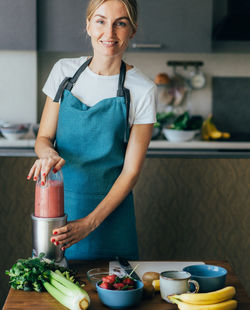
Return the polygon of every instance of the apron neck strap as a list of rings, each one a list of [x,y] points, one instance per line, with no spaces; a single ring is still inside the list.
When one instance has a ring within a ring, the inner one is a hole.
[[[59,86],[58,90],[55,97],[53,101],[55,102],[59,102],[60,98],[61,99],[64,89],[71,91],[75,83],[81,74],[86,68],[90,63],[92,59],[92,57],[91,57],[85,61],[76,72],[72,78],[68,77],[65,77],[65,78],[61,83]]]
[[[59,102],[63,93],[64,89],[71,91],[74,85],[81,74],[86,68],[90,63],[92,59],[92,57],[91,57],[85,61],[75,73],[73,77],[72,78],[66,77],[62,82],[59,87],[53,102]],[[117,96],[121,97],[125,97],[126,95],[126,90],[124,87],[124,83],[126,75],[126,65],[123,60],[121,62],[120,71],[118,85]]]
[[[120,71],[118,85],[117,96],[125,96],[125,94],[124,89],[125,91],[124,85],[126,74],[126,65],[124,61],[121,61]],[[66,89],[71,91],[71,90],[81,74],[86,68],[90,63],[92,59],[92,57],[90,57],[76,72],[72,78],[71,78],[67,84]]]
[[[71,91],[71,90],[81,74],[86,68],[90,63],[92,59],[92,57],[91,57],[85,61],[76,72],[72,78],[68,80],[70,81],[69,82],[66,88],[66,89]]]
[[[117,96],[119,97],[123,97],[125,95],[124,92],[124,85],[126,74],[126,65],[124,61],[121,61],[120,72],[118,84]]]

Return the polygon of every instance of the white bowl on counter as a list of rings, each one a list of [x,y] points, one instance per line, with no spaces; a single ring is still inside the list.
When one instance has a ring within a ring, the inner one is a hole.
[[[11,124],[3,126],[0,127],[1,133],[6,139],[11,140],[16,140],[22,138],[28,133],[29,129],[29,125],[27,124]]]
[[[164,128],[162,131],[166,139],[171,142],[180,142],[189,141],[193,139],[198,132],[199,134],[199,130],[182,130],[170,129]]]

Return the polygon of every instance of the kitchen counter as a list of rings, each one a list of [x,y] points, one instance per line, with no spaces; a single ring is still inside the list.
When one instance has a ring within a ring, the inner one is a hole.
[[[61,305],[52,297],[47,293],[27,292],[10,289],[8,296],[4,305],[3,310],[18,309],[32,310],[37,309],[41,310],[66,309],[65,307]],[[75,261],[70,264],[71,268],[79,272],[80,283],[83,280],[86,284],[85,289],[91,297],[91,304],[89,309],[102,310],[108,309],[103,305],[99,299],[96,291],[94,291],[86,277],[86,272],[90,269],[97,267],[108,267],[108,261]],[[239,304],[238,307],[239,310],[250,310],[250,300],[240,282],[229,264],[224,261],[207,261],[205,263],[222,266],[228,270],[226,285],[233,285],[236,289],[236,298]],[[178,306],[167,303],[161,299],[160,294],[157,293],[152,299],[143,299],[139,306],[132,308],[135,309],[142,309],[147,310],[151,309],[164,310],[176,310]]]
[[[35,139],[27,139],[9,140],[4,138],[0,138],[0,157],[36,157],[36,155],[34,151]]]
[[[250,142],[228,142],[230,141],[223,142],[219,141],[215,142],[209,141],[199,141],[197,140],[185,142],[170,142],[166,140],[152,140],[149,145],[147,157],[166,157],[201,158],[250,158]],[[8,140],[0,137],[0,156],[21,157],[37,157],[34,151],[35,139]]]
[[[181,158],[250,158],[250,142],[245,142],[215,141],[201,141],[197,140],[182,142],[170,142],[166,140],[152,140],[149,145],[147,157],[158,157]]]

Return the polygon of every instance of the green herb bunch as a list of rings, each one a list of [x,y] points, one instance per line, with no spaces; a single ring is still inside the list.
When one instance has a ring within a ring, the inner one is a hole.
[[[17,261],[11,268],[10,270],[6,270],[5,272],[10,278],[9,282],[12,288],[19,290],[29,291],[33,290],[39,292],[45,291],[43,284],[44,281],[49,281],[50,271],[60,270],[64,275],[64,276],[70,280],[74,283],[75,282],[75,272],[65,267],[61,267],[55,264],[55,262],[44,259],[45,254],[41,253],[38,258],[18,259]]]

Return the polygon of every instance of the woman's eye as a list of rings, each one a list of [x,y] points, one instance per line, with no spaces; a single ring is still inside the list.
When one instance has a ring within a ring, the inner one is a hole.
[[[117,22],[116,25],[118,26],[125,27],[126,25],[126,23],[124,22]]]
[[[97,20],[96,22],[99,24],[103,24],[105,22],[102,20]]]

